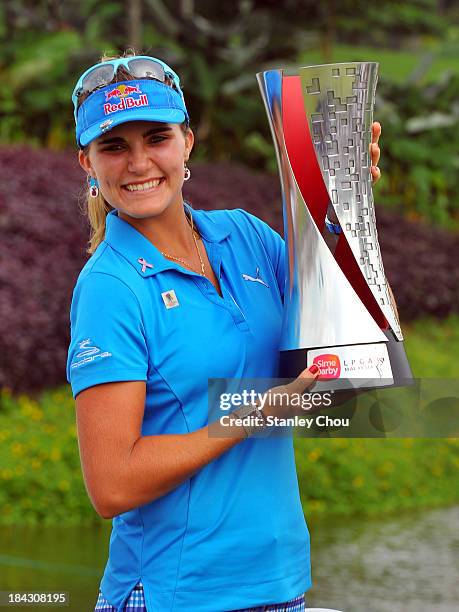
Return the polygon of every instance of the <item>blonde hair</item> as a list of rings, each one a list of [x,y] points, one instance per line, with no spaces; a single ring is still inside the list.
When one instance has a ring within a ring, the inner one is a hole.
[[[89,254],[93,254],[99,245],[105,238],[106,222],[106,218],[109,212],[113,209],[104,198],[100,192],[96,197],[92,197],[88,192],[85,211],[90,225],[90,238],[89,238],[87,251]]]
[[[107,215],[113,208],[105,199],[99,190],[98,197],[92,197],[88,186],[84,208],[84,213],[87,217],[90,225],[90,236],[87,251],[89,254],[93,254],[102,241],[105,239],[106,221]],[[103,54],[98,62],[102,62],[125,57],[135,56],[138,53],[133,49],[129,49],[120,55],[111,55]],[[126,71],[121,67],[114,76],[112,83],[135,79]],[[189,128],[185,123],[180,125],[185,136]],[[89,145],[83,148],[84,153],[88,155],[89,149]],[[83,96],[81,102],[85,101]]]

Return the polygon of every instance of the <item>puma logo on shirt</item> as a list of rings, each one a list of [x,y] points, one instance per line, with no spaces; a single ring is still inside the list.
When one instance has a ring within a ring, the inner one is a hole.
[[[257,266],[256,273],[256,277],[251,276],[247,274],[242,274],[242,278],[247,281],[256,282],[257,282],[269,288],[269,285],[264,281],[260,278],[259,269]]]

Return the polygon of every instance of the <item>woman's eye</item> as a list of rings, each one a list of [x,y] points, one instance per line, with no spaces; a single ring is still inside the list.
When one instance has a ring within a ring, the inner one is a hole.
[[[101,149],[102,152],[119,152],[125,150],[126,145],[121,143],[117,144],[114,143],[106,146]],[[167,136],[163,135],[154,135],[149,138],[148,141],[149,144],[158,144],[166,140],[167,140]]]

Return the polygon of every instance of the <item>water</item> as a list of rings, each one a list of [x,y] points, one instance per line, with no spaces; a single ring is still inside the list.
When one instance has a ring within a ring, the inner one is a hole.
[[[455,507],[378,519],[326,520],[310,524],[314,586],[308,594],[308,605],[317,607],[332,608],[346,612],[459,612],[459,507]],[[80,612],[92,612],[97,597],[99,581],[106,561],[109,533],[106,527],[82,528],[26,528],[20,527],[0,528],[0,591],[12,590],[67,591],[70,595],[71,604],[64,608],[49,608]]]
[[[344,522],[326,521],[310,525],[312,548],[313,588],[309,594],[308,605],[334,608],[348,612],[459,612],[459,507],[424,512],[403,514],[396,517],[368,520],[354,520]]]
[[[109,533],[109,524],[102,527],[0,527],[0,590],[32,591],[64,591],[69,593],[70,605],[65,607],[49,607],[49,610],[60,611],[85,612],[94,610],[98,592],[98,587],[107,556]],[[46,611],[46,606],[23,609]],[[22,608],[14,607],[15,611]]]

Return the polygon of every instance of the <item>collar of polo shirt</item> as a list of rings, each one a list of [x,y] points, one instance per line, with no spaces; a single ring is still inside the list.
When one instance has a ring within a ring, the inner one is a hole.
[[[116,251],[126,258],[142,277],[147,278],[167,269],[178,269],[182,272],[194,274],[176,263],[165,258],[155,246],[142,234],[129,223],[120,218],[116,209],[107,214],[105,241]],[[221,243],[230,235],[231,230],[212,220],[210,215],[200,214],[205,211],[192,210],[194,223],[203,239],[211,243]],[[191,209],[189,205],[185,203],[185,207]]]

